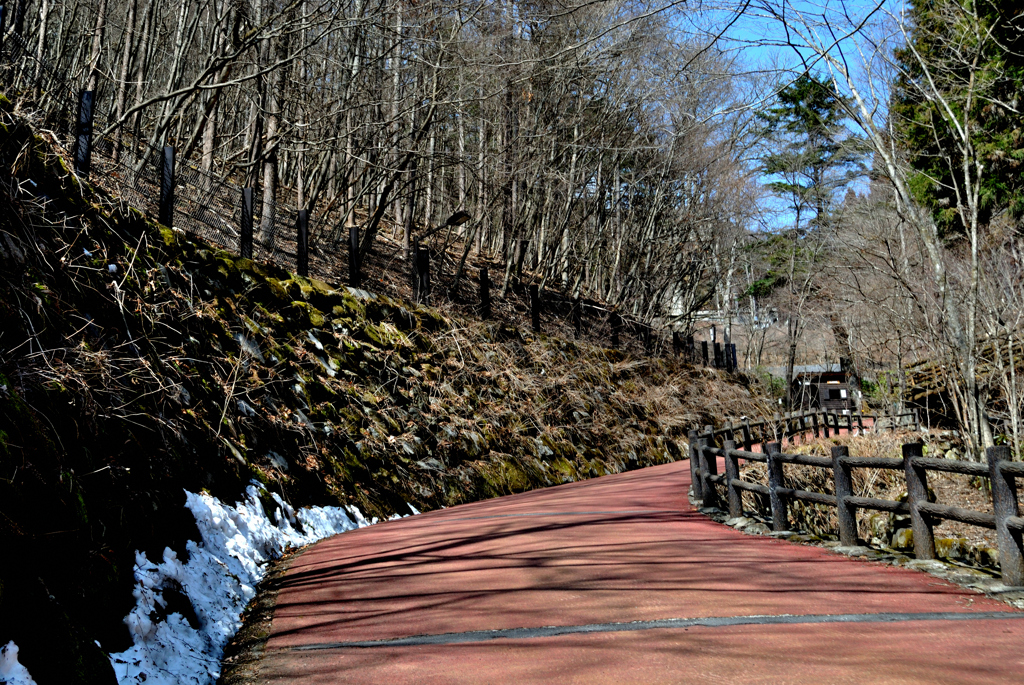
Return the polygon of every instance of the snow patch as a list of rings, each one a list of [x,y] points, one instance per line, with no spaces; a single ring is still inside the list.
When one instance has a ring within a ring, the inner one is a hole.
[[[8,685],[36,685],[28,670],[18,662],[18,656],[19,648],[12,640],[4,646],[0,648],[0,683],[5,683]]]
[[[255,595],[255,586],[265,576],[267,564],[290,548],[307,545],[335,534],[376,523],[377,519],[368,520],[354,507],[317,507],[295,510],[274,493],[269,493],[273,510],[269,516],[259,496],[268,499],[268,493],[255,483],[246,489],[247,500],[230,506],[207,494],[186,492],[186,507],[193,512],[202,540],[187,542],[187,561],[182,561],[172,549],[165,549],[160,563],[149,560],[144,553],[137,552],[134,572],[136,605],[125,619],[135,644],[125,652],[110,655],[119,685],[209,685],[219,677],[224,647],[241,626],[241,612]],[[169,598],[174,592],[184,596],[193,608],[194,616],[184,617],[178,612],[166,614]],[[0,670],[6,662],[0,659]]]

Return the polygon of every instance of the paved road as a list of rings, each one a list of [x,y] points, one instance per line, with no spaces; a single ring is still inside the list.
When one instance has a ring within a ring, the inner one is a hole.
[[[737,532],[695,513],[688,504],[689,464],[683,462],[433,512],[340,535],[309,548],[292,565],[279,596],[260,681],[271,683],[615,683],[965,683],[1024,682],[1024,613],[919,572],[846,558],[825,550]]]

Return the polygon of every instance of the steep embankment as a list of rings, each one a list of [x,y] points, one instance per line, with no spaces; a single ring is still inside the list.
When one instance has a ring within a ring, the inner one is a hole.
[[[197,536],[182,490],[207,491],[229,502],[239,498],[246,484],[256,479],[295,504],[355,504],[369,516],[408,512],[406,502],[424,510],[668,461],[680,456],[679,436],[714,415],[751,413],[752,401],[744,387],[726,382],[715,372],[663,359],[632,359],[611,351],[542,336],[532,337],[502,325],[454,320],[432,310],[291,275],[278,268],[244,260],[156,224],[74,178],[55,149],[14,116],[7,101],[0,101],[0,550],[0,645],[13,638],[21,648],[21,659],[39,683],[112,682],[106,654],[130,645],[122,620],[132,606],[132,567],[136,548],[158,559],[165,544],[182,551],[184,541]],[[190,607],[170,596],[166,612],[193,618]]]

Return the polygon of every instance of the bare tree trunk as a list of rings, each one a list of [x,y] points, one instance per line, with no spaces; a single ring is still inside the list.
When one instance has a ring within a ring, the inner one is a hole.
[[[48,26],[49,4],[48,0],[41,0],[39,15],[39,25],[38,38],[36,50],[36,64],[33,79],[35,96],[38,97],[40,90],[40,79],[45,47],[46,34]]]
[[[263,163],[263,208],[261,214],[260,236],[263,241],[269,243],[273,237],[275,220],[278,165],[281,91],[283,87],[283,69],[276,69],[271,74],[267,88],[266,103],[266,150]],[[279,43],[275,48],[279,51],[281,47]],[[276,53],[273,45],[270,53]],[[283,39],[271,39],[275,42]]]
[[[114,115],[119,121],[123,114],[127,95],[128,77],[134,39],[137,7],[138,0],[130,0],[126,19],[125,36],[119,71]],[[112,156],[115,163],[119,161],[122,142],[121,137],[121,129],[119,128],[115,136]]]
[[[87,91],[96,91],[99,75],[99,66],[105,29],[107,8],[107,0],[99,0],[90,56],[89,70],[89,74],[86,86]]]

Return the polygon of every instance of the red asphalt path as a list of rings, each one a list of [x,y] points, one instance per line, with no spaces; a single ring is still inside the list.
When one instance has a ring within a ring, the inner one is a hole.
[[[1024,682],[1024,613],[1009,619],[922,620],[912,617],[891,623],[806,623],[805,616],[834,615],[1013,612],[1011,607],[915,571],[850,559],[823,549],[740,533],[694,512],[687,502],[689,463],[676,463],[442,510],[345,533],[312,546],[296,559],[283,581],[258,682],[295,684],[344,683],[838,683],[969,683]],[[756,625],[691,626],[590,633],[576,631],[554,636],[485,638],[457,635],[470,631],[618,623],[667,619],[794,615],[797,622]],[[351,646],[345,643],[440,635],[439,644]]]

